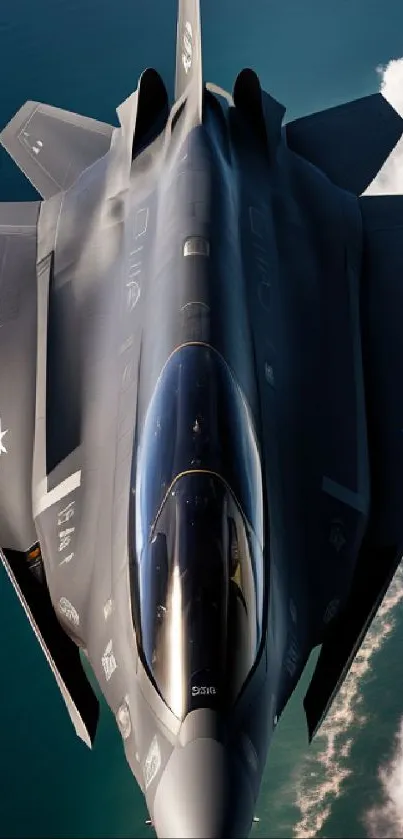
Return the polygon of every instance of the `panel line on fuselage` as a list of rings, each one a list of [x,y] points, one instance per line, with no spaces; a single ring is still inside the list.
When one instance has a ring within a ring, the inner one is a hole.
[[[34,513],[36,517],[62,499],[68,495],[74,490],[81,486],[81,470],[79,470],[73,473],[48,492],[43,493],[38,499],[35,504]]]
[[[367,503],[365,497],[355,492],[347,487],[343,486],[329,478],[324,476],[322,480],[322,490],[331,496],[352,508],[362,513],[365,513],[367,509]]]

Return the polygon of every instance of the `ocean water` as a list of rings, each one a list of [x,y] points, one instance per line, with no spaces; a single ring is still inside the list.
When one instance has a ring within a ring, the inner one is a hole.
[[[348,678],[314,744],[308,749],[302,701],[314,663],[314,656],[279,725],[269,757],[252,834],[257,837],[403,837],[403,752],[402,715],[403,572],[399,570]],[[124,760],[120,738],[108,709],[103,705],[98,737],[92,754],[75,736],[55,684],[4,573],[0,571],[0,622],[1,652],[0,703],[0,837],[148,837],[154,834],[145,824],[146,808]],[[384,82],[396,93],[403,90],[403,0],[202,0],[204,76],[230,90],[238,71],[245,66],[255,67],[265,88],[286,105],[288,119],[373,92]],[[28,99],[39,100],[114,123],[116,106],[135,88],[143,67],[155,66],[173,89],[177,0],[0,0],[0,126]],[[0,200],[21,200],[36,197],[24,178],[1,151],[0,156]],[[391,188],[403,190],[403,169],[397,157],[388,182]]]

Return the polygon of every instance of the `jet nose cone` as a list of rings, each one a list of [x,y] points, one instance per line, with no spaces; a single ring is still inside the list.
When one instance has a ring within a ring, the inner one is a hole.
[[[189,743],[184,747],[176,748],[167,764],[156,793],[153,811],[153,823],[159,839],[210,839],[246,837],[249,832],[253,816],[254,803],[251,789],[241,766],[235,758],[229,763],[224,747],[214,739],[200,738]]]

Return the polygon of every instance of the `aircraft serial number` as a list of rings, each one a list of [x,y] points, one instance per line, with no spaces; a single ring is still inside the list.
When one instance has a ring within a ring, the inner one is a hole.
[[[202,695],[215,695],[217,691],[215,687],[213,686],[192,686],[192,696],[194,697]]]

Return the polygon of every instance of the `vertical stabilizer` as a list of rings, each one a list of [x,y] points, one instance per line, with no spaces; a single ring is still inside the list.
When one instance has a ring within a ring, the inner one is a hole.
[[[175,88],[175,100],[179,99],[189,87],[192,91],[192,96],[196,96],[200,122],[202,115],[202,74],[201,41],[200,0],[179,0],[178,7],[176,63]]]

